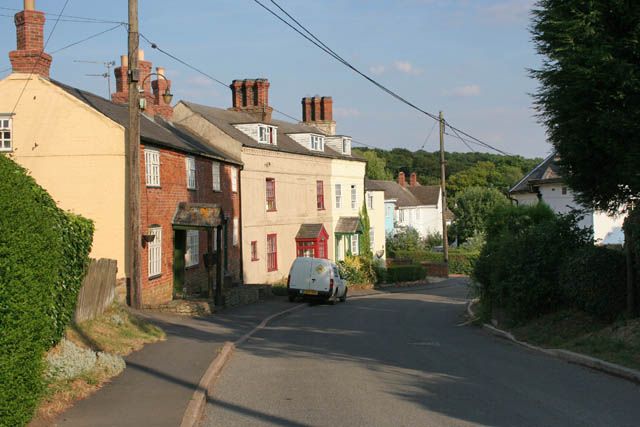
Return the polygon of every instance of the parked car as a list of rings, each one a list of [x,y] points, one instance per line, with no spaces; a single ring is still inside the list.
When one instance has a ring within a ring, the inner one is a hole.
[[[329,260],[325,259],[305,257],[298,257],[293,261],[290,271],[287,282],[289,300],[293,302],[298,298],[317,299],[321,299],[333,304],[338,299],[343,302],[347,299],[347,283],[340,276],[338,267]]]

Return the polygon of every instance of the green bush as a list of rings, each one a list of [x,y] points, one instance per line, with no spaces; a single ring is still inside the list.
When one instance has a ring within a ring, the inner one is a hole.
[[[626,305],[626,258],[623,252],[596,246],[587,246],[568,257],[561,269],[560,279],[567,302],[575,307],[601,319],[609,321],[624,312]]]
[[[48,194],[20,167],[7,157],[0,155],[0,254],[0,426],[17,426],[26,424],[30,419],[43,389],[43,353],[61,338],[64,326],[72,315],[75,305],[75,300],[85,269],[91,244],[93,227],[87,220],[67,214],[60,210]]]
[[[348,256],[343,260],[338,262],[338,266],[340,271],[340,276],[345,279],[349,285],[372,284],[376,283],[377,280],[375,267],[375,263],[371,258],[364,256]]]
[[[462,249],[451,249],[449,252],[449,273],[454,274],[458,274],[471,275],[480,253],[477,251],[470,251]],[[410,259],[413,263],[428,262],[443,262],[443,255],[441,252],[423,251],[397,251],[396,256],[401,259]]]
[[[391,266],[387,267],[386,272],[386,283],[407,282],[421,280],[426,277],[426,272],[425,268],[419,265],[401,265]]]
[[[564,301],[559,281],[560,267],[570,254],[577,250],[593,243],[591,230],[585,230],[578,227],[579,216],[573,214],[557,216],[549,207],[543,204],[532,206],[511,206],[496,209],[489,217],[487,224],[487,241],[476,263],[473,274],[474,279],[481,284],[479,290],[482,303],[490,312],[495,309],[504,312],[509,320],[516,324],[562,307]]]

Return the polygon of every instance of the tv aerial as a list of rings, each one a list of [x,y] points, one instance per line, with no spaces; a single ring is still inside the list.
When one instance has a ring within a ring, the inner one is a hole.
[[[101,77],[107,80],[108,93],[107,94],[107,99],[109,99],[111,95],[111,68],[115,66],[116,62],[112,61],[105,62],[99,61],[79,60],[75,60],[72,62],[83,63],[96,64],[100,64],[106,68],[106,71],[103,73],[97,73],[85,74],[85,76],[96,77]]]

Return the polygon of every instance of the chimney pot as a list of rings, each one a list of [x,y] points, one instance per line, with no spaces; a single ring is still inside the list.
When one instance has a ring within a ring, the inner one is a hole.
[[[139,61],[143,61],[144,59],[144,50],[140,49],[138,51],[138,59]]]
[[[400,171],[398,175],[398,184],[402,187],[404,188],[406,185],[405,176],[404,172]]]
[[[164,67],[156,67],[156,72],[159,76],[163,76],[163,78],[165,74],[165,70]]]
[[[128,67],[128,56],[126,55],[122,55],[120,56],[121,66],[124,67]]]
[[[24,10],[35,10],[35,0],[24,0]]]

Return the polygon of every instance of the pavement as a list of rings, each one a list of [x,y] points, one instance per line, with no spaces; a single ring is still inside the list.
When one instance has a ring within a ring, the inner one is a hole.
[[[168,337],[165,341],[148,345],[125,358],[127,366],[123,374],[115,378],[96,393],[84,400],[78,402],[55,421],[54,426],[90,426],[94,427],[111,426],[179,426],[188,404],[201,378],[226,341],[234,341],[251,330],[266,317],[292,306],[286,298],[274,298],[256,304],[225,310],[213,316],[204,318],[192,318],[147,312],[140,313],[163,329]]]
[[[433,426],[638,426],[640,418],[640,387],[630,382],[560,360],[495,337],[476,327],[463,326],[468,291],[465,280],[453,279],[424,288],[405,289],[397,293],[374,293],[370,296],[350,299],[345,304],[307,306],[269,324],[238,347],[216,383],[213,397],[206,405],[202,426]]]

